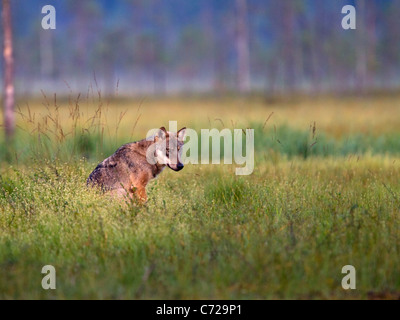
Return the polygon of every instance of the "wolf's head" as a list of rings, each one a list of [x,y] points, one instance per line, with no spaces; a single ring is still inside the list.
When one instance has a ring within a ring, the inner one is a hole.
[[[156,134],[154,139],[156,147],[155,151],[155,155],[157,162],[161,164],[165,164],[171,169],[175,171],[180,171],[184,166],[181,160],[182,153],[182,149],[186,132],[186,128],[185,127],[181,129],[176,133],[167,131],[164,127],[161,127]]]

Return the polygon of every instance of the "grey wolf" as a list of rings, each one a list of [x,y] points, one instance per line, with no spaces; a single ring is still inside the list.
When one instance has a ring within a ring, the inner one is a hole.
[[[150,180],[155,178],[167,167],[175,171],[181,171],[184,166],[181,160],[183,146],[186,128],[182,128],[176,133],[169,132],[162,126],[155,135],[139,141],[123,145],[112,155],[100,163],[93,171],[87,179],[87,186],[98,186],[105,192],[110,192],[115,195],[121,197],[128,196],[133,199],[137,199],[143,203],[147,201],[146,186]]]

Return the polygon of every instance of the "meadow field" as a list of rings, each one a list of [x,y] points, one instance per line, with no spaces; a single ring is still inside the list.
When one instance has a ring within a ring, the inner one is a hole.
[[[41,98],[19,98],[17,112],[18,128],[13,147],[0,134],[0,299],[400,299],[400,100],[400,94],[377,94],[368,96],[269,98],[260,96],[236,97],[103,98],[99,92],[61,97],[45,93]],[[149,201],[144,205],[113,200],[97,191],[86,188],[86,179],[97,163],[110,155],[122,144],[144,138],[149,129],[167,126],[171,120],[177,121],[179,129],[184,126],[195,129],[253,128],[255,140],[255,169],[250,176],[235,176],[236,164],[188,165],[179,173],[167,169],[147,187]],[[43,265],[53,265],[57,272],[57,290],[42,290]],[[344,265],[353,265],[357,272],[357,289],[345,291],[341,285]]]

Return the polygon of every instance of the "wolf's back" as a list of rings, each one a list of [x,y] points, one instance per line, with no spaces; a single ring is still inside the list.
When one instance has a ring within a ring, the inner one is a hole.
[[[129,145],[124,145],[117,150],[114,154],[100,163],[96,167],[89,176],[87,180],[87,186],[99,186],[104,191],[120,188],[121,184],[125,184],[128,182],[129,174],[128,163],[130,163],[129,158],[129,152],[130,150]]]

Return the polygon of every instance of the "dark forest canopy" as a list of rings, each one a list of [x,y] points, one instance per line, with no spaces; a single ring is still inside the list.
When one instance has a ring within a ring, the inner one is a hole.
[[[218,92],[235,89],[237,84],[238,56],[237,46],[238,30],[238,0],[118,0],[87,0],[83,1],[63,0],[12,0],[14,33],[17,93],[40,93],[40,89],[69,92],[69,86],[76,90],[85,91],[95,75],[100,87],[107,93],[114,93],[118,84],[120,93],[170,93],[186,91],[193,92]],[[300,0],[243,0],[247,3],[246,24],[251,90],[276,93],[291,91],[311,92],[361,90],[397,87],[400,83],[400,1]],[[48,4],[54,5],[57,13],[57,30],[42,30],[41,25],[41,8]],[[341,26],[342,8],[346,4],[355,5],[357,10],[357,30],[343,30]]]

